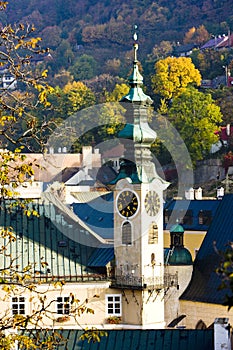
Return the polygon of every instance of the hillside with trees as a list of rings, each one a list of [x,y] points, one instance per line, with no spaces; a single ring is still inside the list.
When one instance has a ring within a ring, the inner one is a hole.
[[[60,69],[72,69],[77,65],[83,64],[80,58],[84,53],[92,57],[86,62],[87,68],[92,65],[92,71],[88,73],[88,77],[98,75],[104,72],[110,74],[117,73],[123,77],[126,70],[125,66],[128,62],[128,52],[131,48],[131,41],[134,24],[138,26],[141,49],[141,58],[146,59],[147,55],[153,53],[153,49],[163,41],[168,42],[172,45],[189,41],[190,37],[189,30],[194,27],[199,29],[193,38],[199,43],[212,35],[226,34],[229,29],[233,29],[233,4],[231,0],[205,0],[196,1],[182,0],[167,1],[161,0],[156,1],[148,0],[134,0],[127,2],[120,0],[113,1],[75,0],[68,0],[64,2],[60,0],[40,1],[31,0],[25,1],[21,0],[17,1],[10,0],[6,12],[1,14],[0,21],[3,25],[10,23],[29,23],[34,24],[38,34],[43,40],[44,47],[49,47],[54,60],[49,66],[53,74],[59,73]],[[91,60],[95,59],[95,64]]]
[[[225,68],[233,76],[233,48],[217,50],[212,49],[203,51],[198,48],[213,36],[229,32],[233,25],[233,1],[197,1],[179,0],[165,2],[161,0],[155,3],[149,0],[139,1],[135,0],[128,3],[117,0],[113,3],[109,1],[88,1],[70,0],[65,3],[59,0],[41,1],[30,0],[26,2],[20,1],[16,2],[9,1],[6,11],[0,13],[0,20],[3,26],[9,23],[31,23],[34,32],[35,25],[37,39],[44,50],[41,59],[38,54],[32,56],[32,67],[35,72],[44,72],[48,77],[48,82],[54,90],[48,98],[51,108],[45,114],[51,121],[56,115],[56,124],[81,109],[104,102],[117,101],[124,95],[126,78],[128,76],[132,60],[132,36],[136,24],[140,47],[140,66],[144,79],[146,92],[154,99],[154,108],[169,119],[183,136],[193,134],[193,119],[182,130],[176,117],[177,113],[188,122],[187,115],[191,109],[189,102],[191,99],[199,118],[195,121],[203,131],[201,138],[205,145],[196,149],[192,155],[195,160],[208,156],[210,146],[218,138],[213,133],[221,125],[231,122],[232,98],[232,89],[222,87],[213,91],[200,89],[201,79],[212,79],[222,75],[224,83]],[[177,47],[190,44],[197,44],[189,58],[180,57],[178,61],[174,60]],[[86,135],[86,142],[98,143],[100,138],[105,135],[106,129],[92,135]],[[45,112],[38,107],[34,115],[38,125],[44,125]],[[214,114],[211,121],[207,110],[202,108],[206,103]],[[179,104],[188,109],[186,114],[179,110]],[[206,118],[206,123],[199,124],[199,119]],[[79,150],[81,144],[77,144],[74,149]],[[190,143],[190,152],[195,146]],[[199,142],[199,137],[196,137],[195,145]],[[197,87],[193,90],[189,90],[193,85]],[[174,70],[168,72],[172,65]],[[109,129],[116,130],[114,125]]]

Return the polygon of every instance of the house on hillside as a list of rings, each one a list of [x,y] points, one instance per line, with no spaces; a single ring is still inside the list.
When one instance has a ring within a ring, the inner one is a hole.
[[[215,36],[208,41],[203,45],[202,45],[200,49],[202,50],[211,49],[218,49],[223,47],[223,45],[229,43],[228,36],[229,35],[218,35],[220,36]]]
[[[9,70],[9,66],[7,65],[5,65],[0,67],[0,88],[2,89],[6,89],[15,90],[17,87],[17,81],[15,77],[15,76],[12,75]]]
[[[178,57],[187,57],[191,55],[194,49],[198,48],[198,45],[197,45],[193,43],[191,43],[184,45],[180,45],[180,44],[174,47],[174,55]]]

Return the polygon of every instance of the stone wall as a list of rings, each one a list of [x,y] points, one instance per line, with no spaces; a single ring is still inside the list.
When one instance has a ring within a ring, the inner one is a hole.
[[[198,163],[196,168],[194,171],[194,179],[195,185],[201,185],[210,181],[217,181],[217,179],[221,180],[224,179],[225,175],[225,170],[222,166],[222,160],[220,159],[209,159],[199,162]]]

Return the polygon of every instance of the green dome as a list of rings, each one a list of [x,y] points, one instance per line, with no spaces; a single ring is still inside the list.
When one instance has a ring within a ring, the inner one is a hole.
[[[191,254],[188,249],[187,249],[183,247],[175,247],[174,250],[170,256],[168,262],[169,265],[192,265],[192,258]]]
[[[173,233],[184,233],[184,229],[183,226],[182,226],[179,224],[175,224],[171,227],[170,232]]]
[[[113,185],[117,183],[119,180],[124,179],[128,179],[128,181],[134,184],[137,183],[141,183],[141,182],[138,177],[137,171],[135,163],[131,161],[126,159],[122,159],[120,163],[120,169],[118,174],[115,179],[110,182],[109,184]]]
[[[120,138],[133,140],[134,138],[134,125],[130,124],[127,123],[122,130],[119,131],[117,136]]]

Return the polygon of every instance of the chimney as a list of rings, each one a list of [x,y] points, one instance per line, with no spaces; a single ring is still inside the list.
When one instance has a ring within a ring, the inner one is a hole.
[[[194,200],[194,190],[195,189],[191,188],[185,191],[185,199],[190,200]]]
[[[224,188],[222,187],[218,187],[217,190],[217,199],[222,199],[222,198],[224,195]]]
[[[214,350],[231,350],[230,327],[230,326],[228,322],[229,319],[227,318],[216,318],[214,322]]]
[[[88,169],[92,169],[92,146],[83,146],[82,148],[82,152],[83,158],[82,156],[83,162],[83,167],[87,167]]]
[[[195,189],[195,199],[198,200],[202,200],[202,188],[200,187],[197,189]]]

